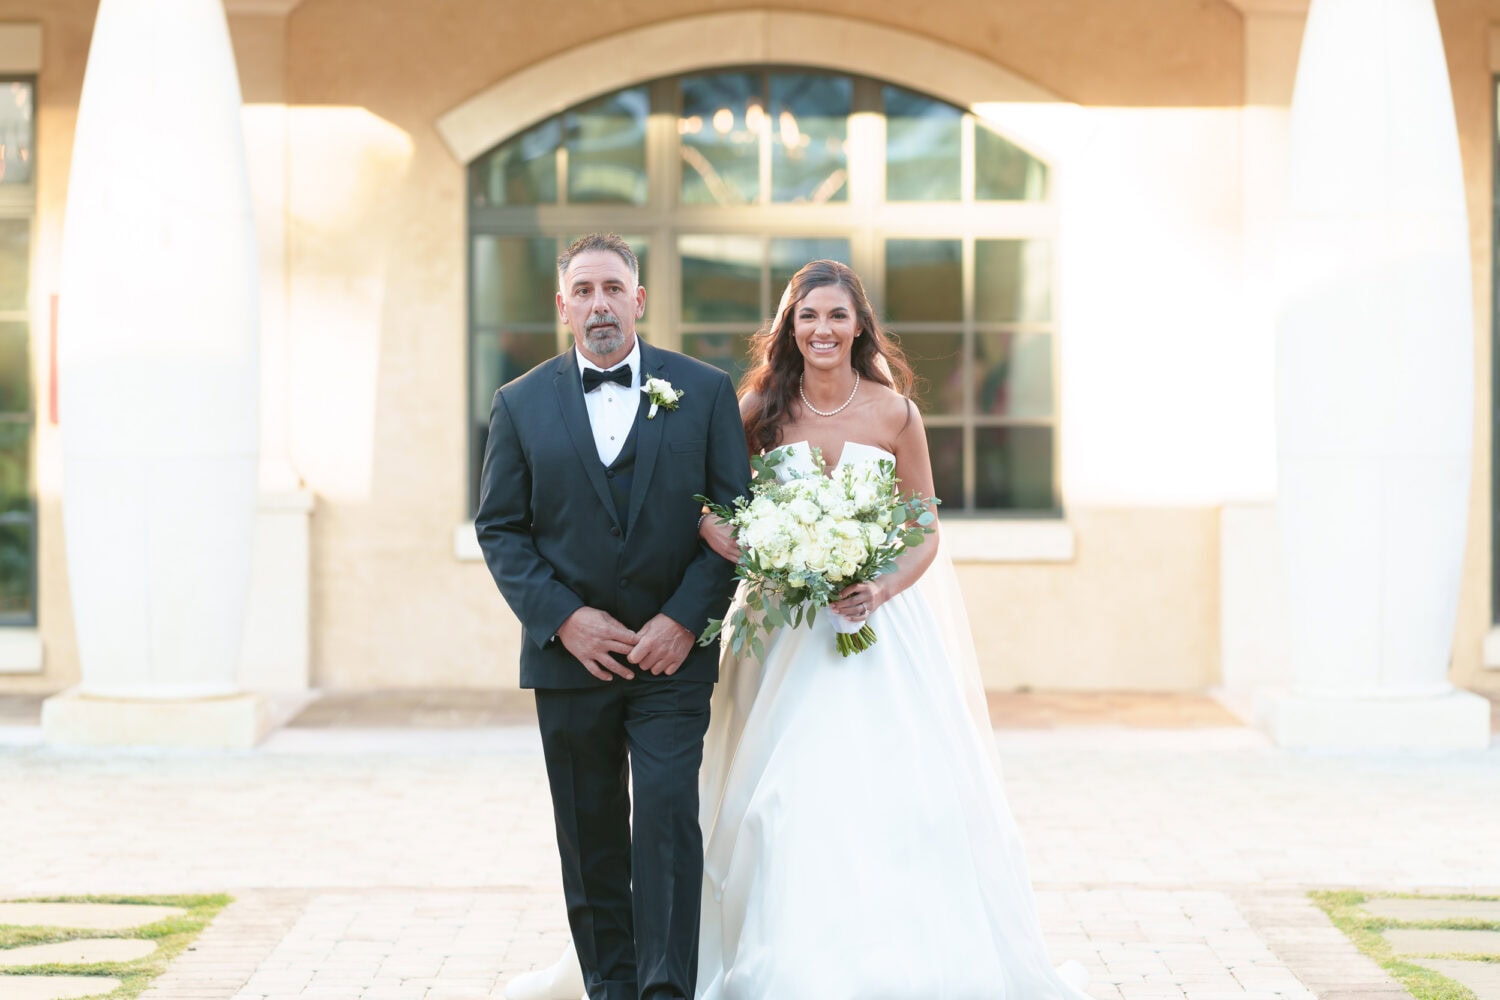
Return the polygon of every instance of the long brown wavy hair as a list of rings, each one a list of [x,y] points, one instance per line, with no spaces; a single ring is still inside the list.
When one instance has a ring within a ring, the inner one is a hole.
[[[738,387],[740,398],[755,392],[760,404],[743,418],[748,449],[755,454],[778,446],[782,427],[790,418],[798,393],[804,360],[794,338],[794,315],[797,307],[814,288],[837,285],[847,292],[852,302],[859,331],[851,351],[851,365],[861,378],[883,384],[909,398],[914,375],[899,346],[881,331],[859,276],[840,261],[814,260],[797,271],[786,287],[773,320],[751,336],[751,366]]]

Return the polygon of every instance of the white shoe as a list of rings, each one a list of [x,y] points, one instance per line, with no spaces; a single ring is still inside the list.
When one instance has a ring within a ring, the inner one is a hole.
[[[1087,986],[1090,978],[1086,969],[1078,962],[1074,960],[1069,960],[1056,967],[1057,976],[1067,985],[1079,990],[1084,990]]]
[[[551,967],[522,974],[507,984],[504,993],[505,1000],[575,1000],[582,994],[584,1000],[588,1000],[581,969],[571,942],[560,959]]]

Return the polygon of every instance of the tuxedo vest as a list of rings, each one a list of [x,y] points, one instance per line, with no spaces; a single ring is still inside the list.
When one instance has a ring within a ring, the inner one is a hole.
[[[605,467],[605,476],[623,533],[628,535],[629,530],[628,519],[629,504],[635,472],[638,432],[640,418],[638,413],[637,418],[633,424],[625,442],[615,460]]]

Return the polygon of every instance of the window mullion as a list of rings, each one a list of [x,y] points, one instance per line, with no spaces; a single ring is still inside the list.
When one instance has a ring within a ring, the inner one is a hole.
[[[677,205],[677,184],[680,174],[680,138],[678,130],[681,109],[679,88],[675,80],[661,80],[651,87],[651,108],[647,125],[647,142],[648,210],[660,216],[670,215]]]
[[[976,409],[975,390],[976,359],[975,334],[975,294],[976,284],[975,243],[972,234],[965,234],[961,241],[962,309],[963,322],[962,355],[963,388],[962,399],[965,432],[964,487],[965,495],[964,510],[973,511],[976,505],[977,451],[975,420]]]
[[[853,93],[852,112],[848,129],[849,202],[858,212],[869,213],[883,198],[885,172],[884,167],[884,123],[878,108],[878,88],[872,81],[856,79]]]
[[[773,203],[772,184],[772,131],[769,72],[761,72],[760,77],[760,95],[763,111],[760,120],[762,124],[757,137],[758,149],[758,167],[759,193],[757,204],[761,206],[768,206]]]
[[[976,166],[975,120],[973,114],[965,114],[961,120],[960,135],[960,198],[967,207],[975,203]]]
[[[673,349],[681,349],[680,299],[675,228],[671,224],[677,204],[681,156],[678,126],[681,109],[680,87],[675,79],[656,80],[651,89],[651,107],[647,129],[648,210],[650,225],[642,227],[651,247],[649,274],[641,276],[647,287],[647,315],[651,320],[653,344]]]

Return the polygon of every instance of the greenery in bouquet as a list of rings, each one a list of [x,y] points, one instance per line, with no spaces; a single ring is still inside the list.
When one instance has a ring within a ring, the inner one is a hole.
[[[815,470],[780,480],[776,472],[788,453],[781,448],[751,459],[755,475],[750,497],[738,497],[729,508],[698,496],[714,516],[734,529],[741,551],[735,575],[744,582],[743,597],[724,619],[711,621],[698,641],[705,646],[722,637],[737,656],[747,650],[759,660],[764,658],[764,646],[758,633],[809,623],[848,587],[893,570],[898,557],[934,531],[935,516],[930,508],[940,502],[913,491],[902,494],[892,460],[840,466],[829,476],[820,451],[812,448]],[[868,621],[855,632],[837,632],[837,648],[844,657],[864,650],[878,640]]]

